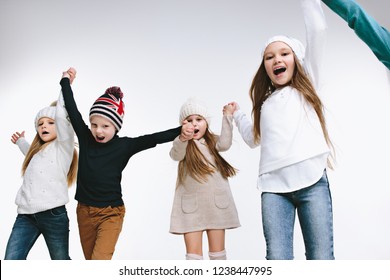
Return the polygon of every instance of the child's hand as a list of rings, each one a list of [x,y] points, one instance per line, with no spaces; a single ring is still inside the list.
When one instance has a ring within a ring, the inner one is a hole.
[[[238,103],[234,102],[231,102],[229,103],[223,107],[223,114],[226,115],[233,115],[238,109],[239,111],[239,107]]]
[[[70,67],[67,71],[70,76],[70,83],[71,85],[76,76],[77,71],[72,67]]]
[[[183,142],[187,141],[192,139],[193,137],[194,128],[193,125],[186,120],[184,120],[182,124],[181,135],[180,133],[179,139]]]
[[[76,75],[76,70],[72,67],[67,70],[68,71],[63,72],[62,78],[69,78],[70,82],[70,84],[72,84],[74,79],[75,79]]]
[[[230,103],[226,105],[223,108],[223,115],[226,116],[232,116],[234,112],[234,108],[232,104]]]
[[[11,138],[11,142],[14,144],[16,144],[17,140],[22,137],[24,137],[25,131],[20,132],[22,133],[16,132],[14,133]]]

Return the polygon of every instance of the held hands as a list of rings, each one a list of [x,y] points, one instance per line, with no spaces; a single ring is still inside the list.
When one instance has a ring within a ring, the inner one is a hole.
[[[238,103],[234,102],[231,102],[229,103],[223,107],[223,115],[225,116],[229,116],[233,115],[235,111],[239,110],[239,106]]]
[[[17,140],[22,137],[24,137],[25,131],[20,132],[22,133],[16,132],[11,136],[11,142],[14,144],[16,144]]]
[[[68,71],[63,72],[62,78],[69,78],[70,82],[70,84],[72,84],[74,79],[75,79],[77,71],[73,68],[72,67],[67,70]]]
[[[194,126],[186,120],[184,120],[182,124],[181,135],[180,133],[179,139],[183,142],[190,140],[193,138],[194,128]]]

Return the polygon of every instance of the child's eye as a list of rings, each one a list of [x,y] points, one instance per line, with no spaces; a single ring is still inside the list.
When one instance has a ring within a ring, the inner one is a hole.
[[[272,56],[267,56],[266,55],[265,60],[269,60],[272,59]]]

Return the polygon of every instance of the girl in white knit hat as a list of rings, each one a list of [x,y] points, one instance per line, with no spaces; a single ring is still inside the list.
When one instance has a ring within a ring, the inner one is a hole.
[[[228,150],[232,143],[232,134],[233,108],[230,104],[224,107],[221,135],[217,136],[209,130],[210,117],[206,107],[199,101],[195,99],[190,99],[181,107],[180,116],[180,121],[183,125],[182,133],[174,140],[170,155],[173,160],[178,161],[178,176],[171,216],[170,232],[174,234],[183,234],[185,243],[187,260],[203,260],[202,244],[203,232],[207,232],[209,247],[209,259],[214,260],[226,260],[225,241],[225,230],[240,227],[238,215],[229,184],[228,179],[236,174],[236,169],[229,164],[219,153]]]
[[[252,148],[261,147],[258,181],[258,187],[262,192],[261,198],[263,231],[267,248],[266,259],[293,259],[293,239],[295,216],[297,212],[305,244],[306,259],[334,259],[333,244],[333,225],[332,202],[326,170],[331,165],[329,161],[333,149],[328,133],[324,116],[324,107],[318,95],[320,78],[319,72],[321,55],[324,44],[326,26],[320,0],[301,0],[307,34],[307,45],[306,50],[298,40],[284,36],[274,36],[266,42],[262,55],[262,62],[252,82],[250,93],[254,123],[240,111],[237,103],[229,103],[235,107],[234,118],[243,139]]]
[[[78,156],[75,147],[73,128],[67,118],[67,113],[65,109],[62,94],[60,94],[58,101],[40,110],[36,116],[34,124],[37,132],[31,145],[25,140],[24,132],[17,132],[12,135],[11,141],[18,146],[25,157],[22,167],[23,182],[16,196],[17,212],[18,213],[7,244],[5,256],[5,260],[17,260],[26,259],[31,249],[40,235],[44,237],[51,259],[58,260],[69,260],[69,221],[65,205],[69,202],[68,189],[75,181],[77,174],[77,160]]]

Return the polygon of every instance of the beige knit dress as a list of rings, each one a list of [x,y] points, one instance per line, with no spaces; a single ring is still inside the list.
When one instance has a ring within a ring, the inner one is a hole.
[[[170,233],[176,234],[180,234],[211,229],[232,229],[240,226],[237,210],[234,201],[228,180],[224,179],[218,171],[207,177],[207,182],[201,183],[189,176],[186,176],[183,183],[176,187],[171,216]],[[229,149],[232,143],[232,130],[233,128],[231,116],[223,116],[221,135],[218,138],[216,147],[219,152],[225,151]],[[169,154],[173,160],[180,161],[185,157],[187,141],[183,142],[177,137],[173,142],[173,146]],[[211,163],[215,162],[209,151],[203,138],[199,140],[194,140],[199,149]]]

